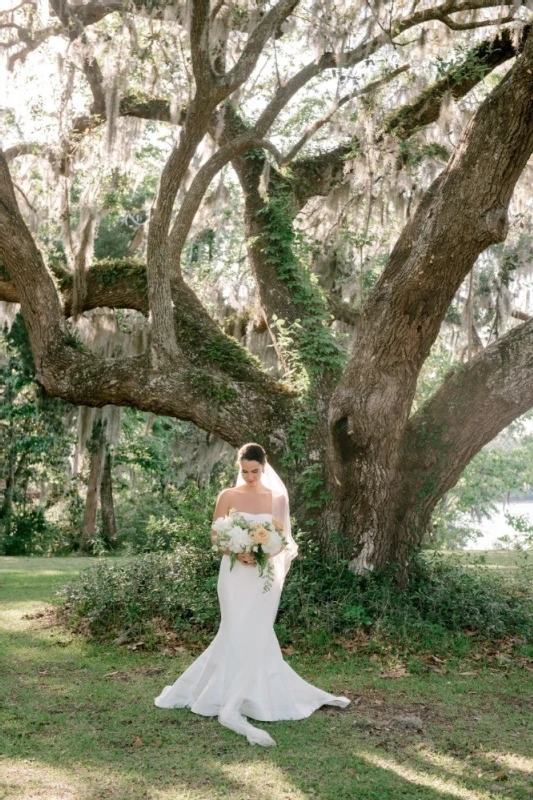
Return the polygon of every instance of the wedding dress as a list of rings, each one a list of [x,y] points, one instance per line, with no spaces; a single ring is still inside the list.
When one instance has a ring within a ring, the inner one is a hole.
[[[273,626],[276,617],[285,575],[285,553],[281,553],[271,559],[274,569],[273,586],[267,591],[263,591],[264,579],[260,577],[257,566],[249,566],[237,561],[230,572],[230,556],[222,555],[217,588],[221,612],[220,627],[214,639],[207,648],[172,685],[166,686],[155,700],[155,705],[162,708],[189,707],[192,712],[205,716],[217,716],[221,724],[247,737],[250,743],[267,746],[276,744],[267,732],[250,724],[243,715],[260,721],[297,720],[307,717],[324,704],[345,708],[351,701],[343,696],[337,697],[312,685],[300,677],[284,660]],[[271,520],[273,515],[268,513],[254,514],[239,511],[245,516],[260,521]]]

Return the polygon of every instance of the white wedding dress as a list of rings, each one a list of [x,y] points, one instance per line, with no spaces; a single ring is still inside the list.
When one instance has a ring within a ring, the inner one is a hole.
[[[345,708],[351,701],[343,696],[335,696],[314,686],[303,679],[284,660],[273,626],[276,617],[285,576],[282,553],[271,558],[274,569],[274,579],[270,590],[263,592],[264,578],[259,577],[258,567],[236,562],[230,572],[230,557],[222,554],[218,582],[218,594],[221,612],[221,621],[217,634],[209,646],[181,675],[173,685],[166,686],[154,702],[159,708],[174,708],[189,707],[192,712],[205,716],[217,716],[221,724],[247,737],[249,742],[266,746],[276,744],[267,732],[247,721],[246,716],[262,721],[297,720],[307,717],[324,704]],[[238,512],[259,521],[271,520],[273,514]]]

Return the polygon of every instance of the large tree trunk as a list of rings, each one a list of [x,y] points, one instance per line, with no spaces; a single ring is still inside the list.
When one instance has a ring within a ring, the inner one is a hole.
[[[3,526],[3,533],[5,537],[11,536],[13,509],[13,499],[15,484],[15,455],[14,451],[10,451],[8,459],[3,502],[0,508],[0,516]]]
[[[3,520],[4,535],[10,536],[12,531],[13,510],[14,496],[17,481],[28,459],[28,452],[22,452],[17,463],[16,458],[16,453],[11,450],[8,460],[8,465],[4,498],[0,511],[0,519]]]
[[[94,419],[91,438],[88,444],[90,455],[90,462],[89,473],[80,547],[81,552],[87,552],[89,542],[94,536],[96,532],[96,526],[98,503],[105,459],[106,444],[105,435],[105,427],[103,423],[101,410],[97,411]]]
[[[480,253],[491,244],[504,240],[507,232],[507,208],[516,182],[533,150],[533,37],[529,36],[521,57],[468,123],[450,162],[426,194],[403,231],[356,325],[355,344],[348,366],[331,399],[329,422],[328,478],[333,500],[324,517],[329,530],[341,530],[348,540],[352,558],[351,567],[357,573],[380,568],[391,562],[399,563],[401,573],[406,574],[408,565],[408,542],[417,542],[440,493],[431,491],[431,502],[425,503],[423,513],[407,513],[404,504],[405,436],[419,372],[438,333],[447,308]],[[470,459],[487,441],[479,425],[470,448]],[[531,403],[531,387],[521,386],[521,403]],[[466,424],[464,417],[452,421],[455,430]],[[491,377],[485,374],[485,385],[477,390],[486,391]],[[411,530],[420,525],[422,531]]]
[[[109,446],[106,446],[105,456],[100,493],[100,500],[102,523],[102,529],[103,537],[107,545],[112,549],[116,543],[117,533],[114,505],[112,481],[112,458]]]

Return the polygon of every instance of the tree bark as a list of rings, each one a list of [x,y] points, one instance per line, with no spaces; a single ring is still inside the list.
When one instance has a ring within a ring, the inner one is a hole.
[[[10,451],[8,458],[3,502],[0,511],[0,518],[2,521],[3,533],[4,537],[11,537],[13,509],[13,499],[15,484],[15,455],[14,451]]]
[[[117,530],[114,506],[112,478],[112,458],[109,446],[106,446],[100,493],[100,501],[102,524],[102,531],[103,537],[107,545],[112,548],[116,545],[117,535]]]
[[[96,414],[93,422],[92,433],[88,446],[90,457],[89,473],[86,498],[80,543],[80,552],[88,552],[88,543],[95,536],[98,504],[102,479],[106,448],[105,427],[103,423],[101,409]]]

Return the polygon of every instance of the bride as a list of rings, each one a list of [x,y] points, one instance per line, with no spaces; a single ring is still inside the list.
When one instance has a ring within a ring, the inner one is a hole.
[[[278,553],[271,556],[274,575],[271,588],[265,592],[253,553],[240,553],[231,571],[229,550],[222,552],[217,589],[221,613],[221,621],[217,634],[205,651],[180,675],[173,685],[166,686],[155,700],[155,705],[162,708],[189,707],[192,712],[205,716],[217,716],[222,725],[246,737],[250,743],[266,746],[277,744],[266,731],[251,724],[246,717],[261,721],[296,720],[307,717],[324,704],[345,708],[350,702],[348,698],[327,693],[302,679],[284,660],[273,628],[285,578],[298,549],[291,532],[288,497],[286,487],[269,463],[262,445],[248,442],[238,452],[239,473],[235,487],[223,490],[217,500],[213,522],[233,509],[246,516],[262,521],[276,519],[282,523],[287,546]],[[212,529],[211,536],[212,542],[216,533]]]

